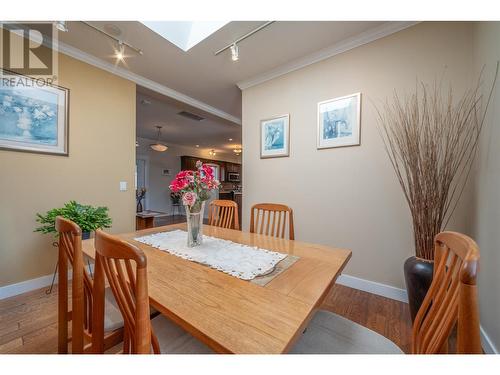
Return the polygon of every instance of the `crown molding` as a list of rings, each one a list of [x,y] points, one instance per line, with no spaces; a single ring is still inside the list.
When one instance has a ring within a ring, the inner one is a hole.
[[[388,22],[328,47],[306,56],[287,63],[269,71],[258,75],[250,79],[238,82],[237,85],[242,91],[246,89],[302,68],[329,58],[387,36],[405,29],[419,23],[416,21],[399,21],[395,22]]]
[[[194,107],[218,117],[240,125],[242,124],[241,119],[196,99],[163,85],[132,72],[126,69],[117,66],[94,56],[74,47],[59,41],[58,46],[58,52],[62,53],[76,59],[131,81],[146,88]]]

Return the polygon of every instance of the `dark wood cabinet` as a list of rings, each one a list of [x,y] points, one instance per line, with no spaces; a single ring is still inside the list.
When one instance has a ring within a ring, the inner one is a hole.
[[[197,157],[189,156],[181,156],[181,170],[196,170],[196,162],[199,160],[204,163],[216,164],[220,166],[221,179],[222,182],[227,180],[227,173],[239,173],[241,177],[241,164],[234,163],[222,161],[207,159]]]

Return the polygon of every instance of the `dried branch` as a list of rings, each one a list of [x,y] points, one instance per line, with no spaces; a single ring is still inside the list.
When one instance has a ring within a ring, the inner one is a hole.
[[[454,100],[453,89],[449,89],[445,95],[442,89],[442,83],[436,81],[432,87],[423,83],[416,85],[414,93],[401,97],[395,92],[391,103],[387,101],[378,111],[379,131],[387,154],[401,186],[412,217],[416,257],[433,260],[434,236],[445,228],[454,212],[461,197],[472,167],[478,148],[480,135],[484,125],[486,115],[497,79],[499,66],[498,61],[495,74],[485,107],[482,108],[483,97],[481,93],[483,69],[474,88],[467,90],[458,100]]]

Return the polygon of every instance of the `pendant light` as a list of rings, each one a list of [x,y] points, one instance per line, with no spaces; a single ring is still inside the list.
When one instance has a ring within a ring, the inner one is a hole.
[[[160,139],[162,126],[156,126],[157,130],[158,129],[157,141],[155,144],[151,144],[150,147],[150,148],[155,151],[162,152],[166,151],[168,148],[167,146],[161,143],[160,144]]]

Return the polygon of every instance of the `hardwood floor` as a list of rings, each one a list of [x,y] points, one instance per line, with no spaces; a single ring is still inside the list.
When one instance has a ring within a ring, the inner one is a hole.
[[[45,293],[46,288],[5,299],[0,301],[0,353],[57,353],[57,285],[49,296]],[[322,308],[339,314],[371,329],[385,336],[397,344],[403,351],[408,352],[410,347],[411,327],[408,305],[404,303],[336,284],[327,297]]]

